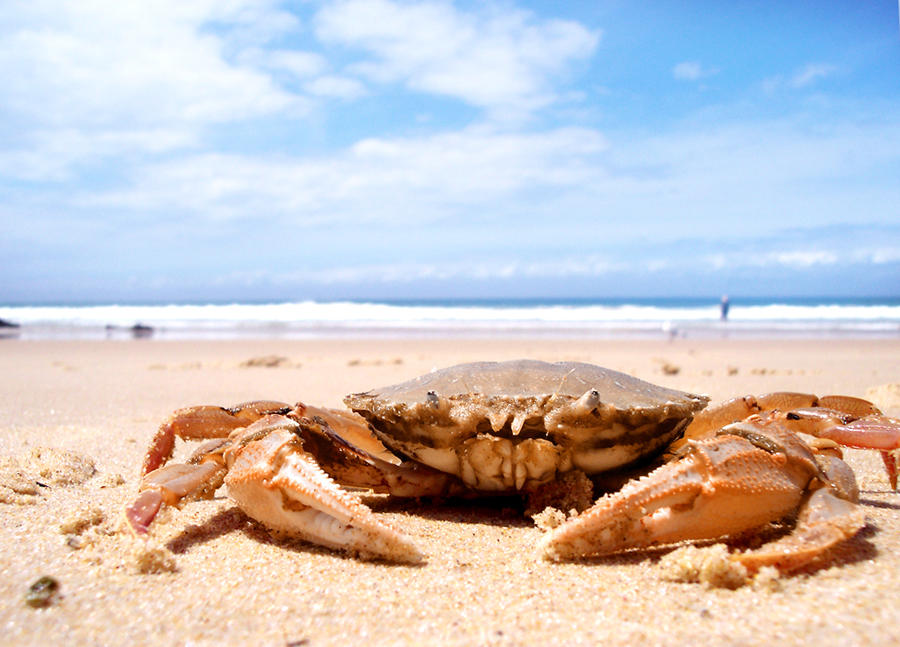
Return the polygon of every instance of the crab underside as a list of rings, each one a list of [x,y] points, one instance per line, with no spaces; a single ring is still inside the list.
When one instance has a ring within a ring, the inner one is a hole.
[[[597,475],[650,463],[661,464],[542,536],[540,548],[549,560],[575,559],[691,540],[705,540],[743,533],[787,517],[797,520],[794,532],[757,549],[729,556],[752,571],[768,564],[787,571],[806,564],[834,545],[852,536],[865,524],[853,473],[841,459],[838,445],[881,450],[892,486],[896,490],[900,421],[883,416],[871,403],[856,398],[782,393],[735,399],[706,410],[707,398],[660,387],[617,372],[587,364],[524,361],[468,364],[437,371],[404,383],[346,397],[351,412],[275,402],[254,402],[227,408],[204,406],[178,410],[157,432],[146,455],[140,492],[125,512],[130,529],[145,536],[160,507],[212,496],[224,481],[230,495],[246,513],[269,527],[324,546],[391,561],[419,563],[424,557],[411,539],[370,511],[348,487],[403,497],[471,496],[479,492],[540,495],[573,475]],[[168,464],[176,437],[205,441],[186,464]]]

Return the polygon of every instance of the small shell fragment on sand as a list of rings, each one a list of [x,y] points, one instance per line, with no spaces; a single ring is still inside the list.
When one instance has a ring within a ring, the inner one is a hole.
[[[42,576],[30,586],[25,596],[25,603],[32,608],[44,608],[49,606],[54,603],[57,597],[59,589],[59,584],[57,580],[50,576]]]

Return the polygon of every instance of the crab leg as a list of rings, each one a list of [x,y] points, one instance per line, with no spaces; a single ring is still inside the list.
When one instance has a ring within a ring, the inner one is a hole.
[[[308,441],[307,451],[311,451],[319,464],[329,475],[343,485],[404,497],[449,496],[464,494],[468,491],[456,478],[418,463],[404,462],[385,447],[369,430],[367,423],[359,416],[347,411],[308,406],[301,403],[292,406],[278,401],[255,401],[229,407],[209,406],[195,406],[176,411],[160,427],[151,442],[143,463],[142,474],[146,475],[164,465],[172,456],[176,437],[184,439],[225,439],[234,432],[268,415],[285,415],[298,423],[296,430]]]
[[[880,450],[892,491],[897,489],[898,462],[900,445],[900,421],[877,412],[858,418],[839,410],[820,407],[810,407],[783,412],[777,411],[755,416],[748,420],[749,424],[761,427],[772,425],[779,425],[851,448]]]
[[[753,417],[763,425],[771,424],[788,425],[791,430],[830,440],[847,447],[880,450],[892,490],[897,490],[900,455],[900,421],[883,415],[875,405],[866,400],[849,396],[817,396],[801,393],[776,392],[757,397],[747,396],[732,399],[698,413],[685,431],[683,438],[669,446],[668,457],[678,457],[690,441],[711,437],[728,425]]]
[[[882,457],[892,490],[897,490],[898,480],[898,464],[900,464],[900,453],[896,450],[900,449],[900,421],[881,415],[871,415],[853,421],[845,425],[832,426],[828,425],[811,433],[817,437],[832,440],[844,446],[863,449],[879,449]]]
[[[266,415],[286,413],[291,410],[291,406],[281,402],[269,401],[254,401],[228,408],[215,406],[197,406],[177,410],[160,427],[152,439],[143,463],[141,474],[145,475],[165,464],[173,454],[176,436],[188,440],[198,440],[216,438],[225,438],[234,430],[246,426]]]
[[[188,498],[210,498],[222,483],[225,472],[224,464],[209,461],[198,465],[173,464],[165,466],[147,474],[142,481],[140,495],[125,509],[125,515],[129,528],[137,535],[147,534],[150,525],[164,505],[174,505]]]
[[[458,478],[421,464],[402,460],[388,450],[369,430],[364,420],[353,413],[310,407],[299,404],[290,413],[290,419],[297,423],[294,432],[303,438],[307,451],[314,455],[317,463],[336,481],[344,486],[365,489],[398,497],[432,497],[460,495],[470,492]]]

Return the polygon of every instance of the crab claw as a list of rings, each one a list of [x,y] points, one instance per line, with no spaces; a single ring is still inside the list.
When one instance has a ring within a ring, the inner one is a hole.
[[[741,564],[751,573],[763,566],[774,566],[784,573],[802,567],[835,545],[853,536],[865,526],[865,513],[855,503],[839,497],[827,488],[821,488],[813,491],[801,505],[796,525],[792,532],[777,540],[750,551],[732,554],[730,559]]]
[[[603,497],[590,510],[558,527],[543,537],[541,544],[545,557],[556,561],[615,553],[634,548],[643,548],[689,540],[713,539],[746,531],[787,516],[799,508],[811,476],[819,473],[819,468],[809,449],[795,435],[779,434],[771,438],[750,438],[728,435],[690,444],[687,455],[680,461],[663,465],[641,479],[627,485],[617,493]]]
[[[357,474],[363,485],[373,484],[396,489],[438,487],[444,484],[417,472],[361,454],[351,446],[343,447],[323,440],[338,442],[325,421],[317,417],[321,426],[303,418],[305,425],[283,415],[252,412],[244,417],[257,418],[252,424],[229,431],[234,415],[227,410],[213,407],[197,407],[178,413],[165,427],[180,426],[176,434],[194,437],[214,437],[196,451],[188,464],[171,464],[154,469],[143,477],[139,494],[124,512],[129,528],[138,536],[145,535],[162,507],[200,498],[211,498],[224,481],[231,497],[247,514],[271,529],[323,546],[396,562],[417,563],[424,559],[409,538],[381,520],[355,496],[343,490],[319,465],[318,460],[324,460],[333,471],[347,475]],[[381,472],[366,461],[375,461],[385,469]],[[151,452],[160,446],[154,442]]]
[[[225,481],[230,495],[245,512],[271,529],[327,547],[351,552],[362,556],[406,563],[420,563],[424,557],[408,537],[381,520],[355,496],[341,489],[318,465],[312,456],[303,449],[303,443],[294,432],[295,422],[280,416],[268,416],[247,427],[225,455],[229,468]]]

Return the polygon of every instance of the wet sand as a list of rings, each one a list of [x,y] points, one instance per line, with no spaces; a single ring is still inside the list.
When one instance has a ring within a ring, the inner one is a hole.
[[[295,541],[278,541],[236,509],[224,495],[165,513],[154,531],[154,542],[164,550],[137,559],[133,540],[119,531],[119,512],[135,491],[140,460],[156,427],[174,408],[194,404],[229,404],[261,398],[339,406],[344,394],[403,380],[435,368],[465,361],[522,358],[593,361],[674,388],[709,394],[715,401],[739,394],[788,390],[873,397],[891,416],[900,415],[900,340],[677,340],[670,341],[626,340],[501,340],[155,341],[0,341],[0,501],[0,534],[0,622],[4,644],[194,645],[219,644],[300,645],[399,644],[498,645],[588,644],[627,645],[897,644],[900,640],[900,603],[895,573],[900,572],[900,495],[890,492],[877,455],[848,451],[848,461],[857,473],[868,523],[861,533],[813,568],[762,585],[720,590],[664,579],[660,551],[572,564],[554,564],[537,557],[534,547],[541,533],[511,502],[437,505],[396,504],[371,496],[366,501],[411,535],[429,558],[424,566],[410,567],[358,561]],[[24,601],[31,583],[47,575],[60,583],[47,608],[34,609]],[[73,451],[94,462],[94,474],[61,450]],[[19,493],[30,482],[34,494]]]

